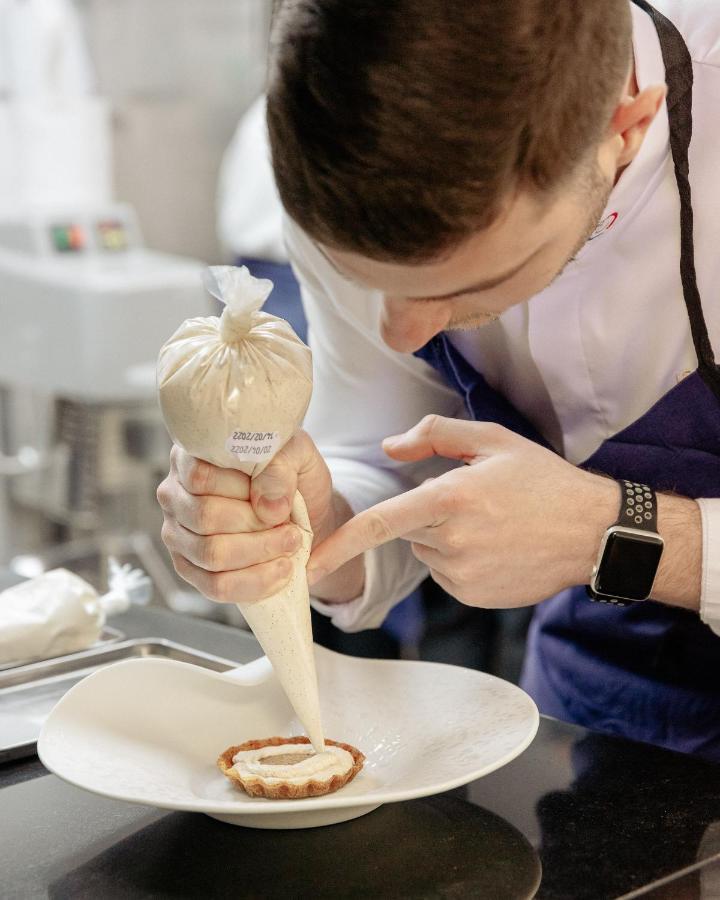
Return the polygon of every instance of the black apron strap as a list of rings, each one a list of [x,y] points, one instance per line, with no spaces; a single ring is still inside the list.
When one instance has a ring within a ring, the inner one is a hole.
[[[703,312],[696,274],[694,248],[694,222],[689,174],[689,152],[693,131],[692,108],[693,76],[692,61],[684,39],[672,22],[644,0],[632,0],[636,5],[649,14],[655,25],[661,46],[668,88],[667,103],[670,127],[670,142],[681,203],[681,254],[680,267],[684,298],[688,313],[695,350],[698,357],[699,372],[704,381],[720,400],[720,370],[716,363]]]

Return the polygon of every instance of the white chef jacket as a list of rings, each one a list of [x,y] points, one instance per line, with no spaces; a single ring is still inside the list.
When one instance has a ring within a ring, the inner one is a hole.
[[[597,234],[549,288],[504,313],[497,322],[473,331],[452,333],[452,342],[493,387],[501,391],[570,462],[579,463],[590,457],[601,444],[639,418],[697,364],[680,278],[680,204],[670,149],[667,108],[663,105],[633,163],[625,170],[611,194]],[[462,399],[425,361],[388,349],[379,336],[380,293],[361,288],[340,276],[296,224],[286,221],[286,244],[302,289],[314,357],[315,389],[305,426],[329,463],[335,486],[357,513],[455,465],[439,459],[399,465],[382,454],[381,439],[409,429],[428,413],[467,419]],[[660,0],[654,5],[677,25],[687,44],[694,64],[694,137],[689,157],[695,216],[695,248],[698,282],[711,341],[720,354],[720,147],[715,129],[720,111],[720,5],[714,0]],[[424,579],[428,569],[413,556],[408,543],[399,539],[365,554],[366,581],[363,595],[346,604],[330,605],[314,600],[314,605],[347,632],[380,626],[390,609]],[[703,557],[701,618],[720,634],[720,499],[702,499]],[[637,80],[640,89],[666,81],[657,32],[649,16],[631,3]]]
[[[282,208],[273,175],[266,121],[266,98],[263,93],[248,109],[241,120],[229,145],[224,154],[220,171],[217,195],[217,232],[224,249],[239,257],[253,257],[279,262],[288,262],[282,238]]]

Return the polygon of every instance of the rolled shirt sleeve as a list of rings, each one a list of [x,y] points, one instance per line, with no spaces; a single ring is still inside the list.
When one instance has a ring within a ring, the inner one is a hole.
[[[427,574],[427,568],[414,557],[407,543],[396,539],[364,554],[365,581],[363,594],[348,603],[329,604],[313,598],[311,602],[318,611],[330,617],[333,624],[344,631],[351,632],[380,627],[394,605],[414,590]],[[411,486],[400,476],[354,461],[332,459],[328,461],[336,488],[344,496],[355,515],[377,502],[396,495]]]

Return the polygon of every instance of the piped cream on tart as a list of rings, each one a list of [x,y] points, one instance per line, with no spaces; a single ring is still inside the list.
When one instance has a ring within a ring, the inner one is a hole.
[[[298,799],[332,793],[343,787],[353,779],[363,767],[365,757],[359,750],[351,745],[330,740],[325,740],[325,751],[316,754],[307,736],[294,737],[275,737],[259,740],[253,740],[227,748],[218,759],[218,767],[233,783],[250,795],[276,799]]]

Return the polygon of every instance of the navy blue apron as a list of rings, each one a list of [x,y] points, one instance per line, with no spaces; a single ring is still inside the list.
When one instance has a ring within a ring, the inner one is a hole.
[[[649,602],[620,607],[590,602],[580,585],[538,605],[529,635],[522,683],[544,713],[591,728],[720,760],[720,639],[693,612]],[[581,467],[612,476],[650,484],[658,491],[673,491],[692,498],[720,496],[720,369],[716,365],[705,322],[696,281],[688,155],[692,132],[692,63],[683,39],[672,23],[642,0],[633,0],[653,18],[660,40],[666,71],[671,146],[681,201],[681,272],[684,296],[699,366],[630,426],[604,442]],[[466,361],[445,334],[439,334],[416,354],[439,371],[462,396],[473,419],[495,422],[547,446],[534,427]]]

